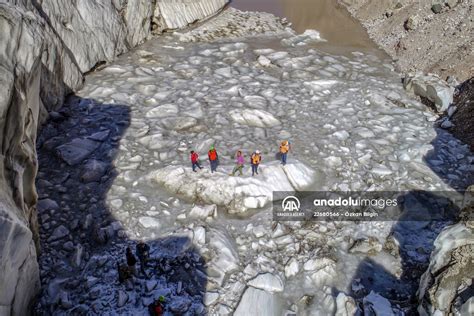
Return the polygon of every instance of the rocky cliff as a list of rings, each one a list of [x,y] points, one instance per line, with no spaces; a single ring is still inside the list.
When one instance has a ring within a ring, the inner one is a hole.
[[[49,111],[57,109],[61,106],[67,94],[80,88],[83,81],[83,75],[101,63],[113,60],[116,56],[143,42],[156,32],[183,27],[214,14],[225,6],[226,0],[155,1],[145,0],[89,0],[77,1],[35,0],[6,0],[0,4],[0,103],[0,222],[0,315],[26,315],[31,302],[39,287],[39,277],[36,253],[40,250],[37,240],[36,202],[37,198],[34,182],[37,170],[36,145],[37,129]]]

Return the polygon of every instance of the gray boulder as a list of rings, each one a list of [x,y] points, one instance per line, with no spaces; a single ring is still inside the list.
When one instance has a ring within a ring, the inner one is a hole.
[[[433,13],[438,14],[442,12],[443,8],[443,4],[439,3],[436,3],[431,6],[431,11],[432,9]]]
[[[81,176],[81,180],[86,183],[91,182],[96,182],[100,180],[102,176],[106,173],[108,166],[108,164],[104,162],[93,159],[90,159],[84,166],[84,171]]]
[[[71,165],[76,165],[83,161],[86,158],[94,151],[99,147],[101,143],[93,140],[88,139],[76,138],[70,142],[61,146],[57,147],[57,153],[60,158],[64,160],[67,164]]]

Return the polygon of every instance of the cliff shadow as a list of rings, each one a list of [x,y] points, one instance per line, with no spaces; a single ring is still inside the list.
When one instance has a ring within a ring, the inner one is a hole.
[[[472,154],[472,152],[467,144],[464,144],[459,141],[454,139],[454,136],[447,131],[440,128],[435,128],[436,136],[431,143],[433,147],[433,149],[427,152],[423,159],[424,164],[428,167],[445,183],[454,190],[460,192],[464,192],[468,186],[474,184],[474,173],[472,167],[474,163],[474,160],[470,162],[467,156]]]
[[[38,137],[37,146],[39,169],[36,181],[39,196],[38,210],[41,250],[39,258],[42,289],[37,299],[33,315],[81,315],[124,314],[149,315],[148,307],[161,296],[165,298],[164,309],[179,315],[191,310],[198,314],[206,314],[202,303],[207,283],[207,271],[203,257],[188,235],[175,235],[147,240],[150,257],[142,273],[138,259],[134,269],[129,269],[125,256],[126,248],[130,247],[135,257],[137,241],[131,237],[116,214],[124,205],[114,205],[114,214],[105,200],[119,173],[114,164],[126,131],[131,123],[130,109],[127,105],[101,103],[96,100],[70,95],[63,107],[56,112],[51,112]],[[120,282],[118,265],[126,268],[125,279]]]
[[[395,274],[390,272],[381,264],[376,262],[375,258],[367,257],[361,262],[353,278],[353,289],[349,289],[353,296],[360,299],[372,291],[379,293],[410,314],[416,315],[417,298],[416,294],[421,276],[427,269],[436,238],[443,229],[459,220],[462,196],[469,185],[474,184],[474,174],[471,170],[469,159],[470,152],[468,147],[454,139],[448,131],[435,127],[436,136],[431,143],[433,148],[427,152],[423,158],[419,171],[426,176],[431,176],[424,169],[434,172],[452,191],[438,192],[418,191],[400,192],[400,200],[404,202],[404,211],[393,226],[387,239],[383,241],[385,250],[392,255],[394,260],[398,260],[401,270]]]
[[[376,255],[372,257],[368,256],[359,264],[352,280],[352,285],[349,291],[350,295],[357,299],[362,309],[362,299],[372,291],[381,295],[390,301],[393,307],[403,311],[409,315],[417,315],[417,292],[421,276],[427,269],[436,238],[445,227],[457,221],[460,211],[459,205],[462,200],[462,195],[455,191],[451,192],[410,191],[401,192],[397,199],[402,212],[393,226],[386,240],[379,240],[383,244],[384,256]],[[394,265],[389,261],[395,261],[398,268],[394,271]]]

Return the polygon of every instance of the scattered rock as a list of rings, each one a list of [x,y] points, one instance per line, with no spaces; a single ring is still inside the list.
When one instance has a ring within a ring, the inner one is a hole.
[[[101,177],[106,173],[108,165],[104,162],[93,159],[90,159],[84,166],[84,171],[81,177],[82,182],[87,183],[92,182],[96,182],[100,181]]]
[[[105,131],[98,132],[91,135],[87,138],[96,141],[101,141],[101,142],[105,141],[108,137],[110,133],[110,130],[103,130]]]
[[[439,3],[436,3],[431,6],[431,11],[432,9],[433,13],[437,14],[441,13],[443,9],[443,5]]]
[[[117,296],[117,307],[122,307],[127,303],[128,299],[129,298],[127,293],[121,290],[119,290]]]
[[[448,119],[446,119],[441,123],[440,127],[441,125],[441,128],[445,129],[449,129],[453,127],[453,123]]]
[[[153,291],[156,287],[158,283],[156,280],[147,280],[146,283],[146,291],[149,292]]]
[[[445,0],[446,5],[451,9],[455,8],[459,3],[459,0]]]
[[[76,248],[72,258],[72,264],[76,267],[81,267],[84,250],[81,244],[77,244],[79,245],[76,245]]]
[[[64,237],[69,236],[70,232],[69,231],[65,226],[61,225],[54,230],[48,241],[53,241],[64,238]]]
[[[416,29],[420,23],[420,19],[418,15],[413,15],[415,16],[409,16],[405,22],[404,23],[404,27],[407,31],[411,31]]]
[[[40,213],[47,210],[55,210],[59,209],[59,206],[56,201],[48,198],[47,199],[43,199],[39,200],[37,204],[37,208]]]
[[[177,314],[184,314],[189,308],[191,304],[191,300],[185,297],[175,297],[169,305],[170,310],[173,312]]]
[[[58,156],[62,159],[68,164],[72,166],[80,163],[99,147],[101,143],[90,139],[77,138],[66,144],[60,146],[56,148]]]
[[[392,308],[391,304],[387,299],[380,295],[372,291],[371,290],[370,294],[363,299],[364,315],[388,316],[392,315],[394,316],[395,314]]]

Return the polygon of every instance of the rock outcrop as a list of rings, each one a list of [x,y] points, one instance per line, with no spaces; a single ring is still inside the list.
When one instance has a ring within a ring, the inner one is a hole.
[[[125,1],[121,0],[101,1],[92,0],[59,2],[54,0],[33,1],[27,0],[8,0],[0,4],[0,95],[0,149],[0,271],[0,315],[26,315],[30,304],[39,287],[39,275],[35,245],[38,239],[36,213],[36,198],[35,179],[37,170],[36,139],[38,126],[45,120],[48,112],[61,107],[67,94],[80,88],[83,81],[83,75],[102,63],[113,60],[116,56],[143,42],[152,35],[152,29],[162,31],[166,29],[182,27],[216,13],[226,4],[226,0],[167,1],[151,1],[147,0]]]

